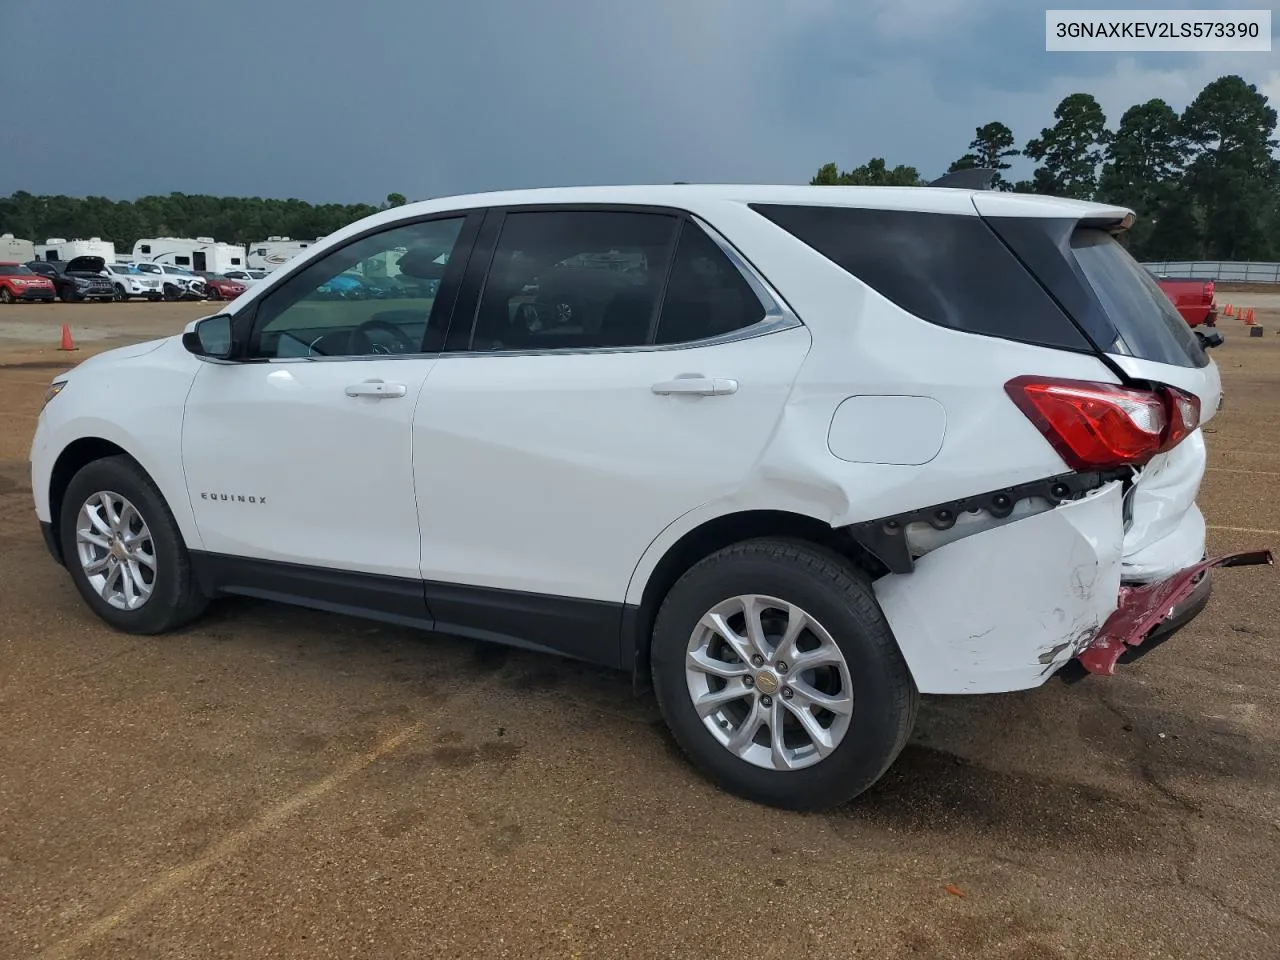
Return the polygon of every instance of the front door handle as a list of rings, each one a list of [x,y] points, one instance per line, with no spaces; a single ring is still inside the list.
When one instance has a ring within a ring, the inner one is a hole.
[[[699,376],[682,376],[672,380],[654,384],[652,389],[655,394],[664,395],[671,395],[675,394],[705,396],[717,396],[733,394],[738,390],[738,383],[735,379],[719,378],[710,378]]]
[[[406,396],[407,388],[405,384],[399,383],[389,383],[376,379],[373,379],[347,386],[345,390],[346,395],[352,397],[397,398]]]

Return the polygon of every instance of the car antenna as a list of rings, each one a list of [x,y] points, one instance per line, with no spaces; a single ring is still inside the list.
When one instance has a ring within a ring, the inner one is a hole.
[[[987,168],[968,168],[950,172],[935,180],[928,183],[929,187],[941,187],[980,190],[990,190],[993,182],[998,174],[998,170]]]

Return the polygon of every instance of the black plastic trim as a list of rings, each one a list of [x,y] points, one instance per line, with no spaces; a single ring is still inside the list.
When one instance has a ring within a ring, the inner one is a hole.
[[[200,589],[208,596],[240,595],[381,621],[573,658],[613,669],[630,669],[634,651],[624,656],[623,623],[635,621],[625,604],[346,571],[337,569],[192,551],[191,560]]]
[[[45,545],[53,559],[60,565],[65,566],[65,562],[62,553],[61,547],[55,534],[53,524],[50,522],[40,521],[41,532]]]
[[[197,581],[205,595],[233,594],[276,601],[356,616],[362,616],[430,629],[433,621],[420,580],[354,572],[322,567],[239,557],[192,550],[190,556]]]
[[[913,572],[914,564],[905,535],[906,527],[913,523],[925,522],[940,530],[950,529],[961,513],[985,511],[998,519],[1011,515],[1017,503],[1032,498],[1044,498],[1055,506],[1074,500],[1112,480],[1130,475],[1122,470],[1102,473],[1069,473],[1017,485],[855,524],[846,528],[855,541],[884,564],[894,574],[907,574]]]
[[[565,656],[614,669],[629,667],[620,654],[624,604],[429,581],[424,584],[427,602],[435,618],[435,631]]]

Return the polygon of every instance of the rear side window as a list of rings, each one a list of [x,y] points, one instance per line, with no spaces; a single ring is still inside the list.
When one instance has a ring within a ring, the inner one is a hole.
[[[476,315],[472,349],[479,351],[569,349],[634,346],[647,343],[658,306],[679,219],[666,214],[613,211],[542,211],[511,213],[505,216]]]
[[[765,318],[764,306],[741,273],[707,234],[693,223],[686,222],[682,229],[666,290],[654,342],[658,344],[684,343],[725,335],[758,323]]]
[[[1198,363],[1203,353],[1192,330],[1150,274],[1105,230],[1084,228],[1076,230],[1071,239],[1072,254],[1097,298],[1107,318],[1115,327],[1120,339],[1130,354],[1142,359],[1185,366],[1189,362]]]
[[[908,312],[927,321],[961,331],[1063,349],[1086,351],[1091,347],[1079,329],[981,218],[974,216],[839,207],[754,204],[752,208]]]

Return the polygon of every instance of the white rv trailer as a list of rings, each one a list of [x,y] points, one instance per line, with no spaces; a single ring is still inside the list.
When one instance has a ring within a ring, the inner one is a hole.
[[[222,273],[227,270],[242,269],[246,266],[246,251],[244,247],[215,241],[212,237],[185,238],[159,237],[139,239],[134,245],[132,260],[136,262],[152,262],[182,267],[198,273],[203,272]]]
[[[0,262],[10,262],[25,263],[35,259],[34,246],[33,241],[15,238],[12,233],[4,233],[0,238]]]
[[[248,268],[271,271],[283,265],[303,250],[319,242],[323,237],[312,240],[294,240],[285,236],[275,236],[250,245],[248,257]]]
[[[114,244],[97,237],[92,237],[87,240],[68,240],[61,238],[48,238],[44,244],[34,244],[35,259],[45,261],[61,261],[65,262],[80,256],[100,256],[107,262],[113,262],[116,255]]]

